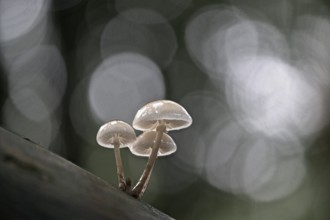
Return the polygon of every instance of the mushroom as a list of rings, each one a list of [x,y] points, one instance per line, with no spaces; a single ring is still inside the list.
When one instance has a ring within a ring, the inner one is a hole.
[[[132,154],[137,155],[135,156],[149,157],[152,151],[153,146],[155,142],[156,132],[157,131],[146,131],[139,136],[136,141],[132,144],[130,148],[129,148]],[[169,155],[173,153],[177,150],[176,144],[175,143],[171,137],[165,133],[164,133],[161,140],[158,153],[158,156],[165,156]]]
[[[146,131],[140,135],[134,143],[129,149],[130,149],[131,153],[137,156],[148,157],[151,155],[153,147],[155,143],[156,131]],[[157,154],[159,156],[166,156],[171,154],[175,152],[177,148],[175,143],[171,137],[165,133],[164,133],[161,139],[159,147],[159,150]],[[136,192],[130,193],[135,197],[142,197],[143,194],[146,188],[149,181],[150,175],[149,175],[142,188],[140,193],[138,195]]]
[[[136,136],[134,131],[132,127],[128,124],[122,121],[111,121],[101,126],[98,132],[96,137],[97,143],[103,147],[110,148],[114,148],[117,169],[118,183],[119,187],[122,191],[126,191],[127,186],[124,175],[121,157],[120,152],[120,148],[128,147],[136,140]]]
[[[132,195],[137,198],[139,198],[142,196],[147,185],[156,159],[158,154],[159,149],[161,145],[161,141],[164,133],[171,130],[177,130],[185,128],[191,125],[192,121],[191,117],[188,113],[182,106],[175,102],[167,100],[159,100],[147,104],[140,109],[137,113],[133,121],[133,127],[138,130],[145,131],[151,130],[155,130],[155,137],[154,144],[151,151],[148,161],[144,170],[138,182],[135,186],[132,191]]]

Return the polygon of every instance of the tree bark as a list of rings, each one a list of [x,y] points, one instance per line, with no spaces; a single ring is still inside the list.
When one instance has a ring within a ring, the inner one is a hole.
[[[18,219],[31,220],[48,219],[53,220],[57,219],[66,220],[77,219],[81,220],[86,219],[97,220],[101,219],[114,220],[126,219],[161,220],[173,219],[149,205],[133,198],[125,193],[120,191],[101,179],[71,163],[63,158],[50,152],[34,143],[21,137],[11,133],[0,127],[0,219]]]

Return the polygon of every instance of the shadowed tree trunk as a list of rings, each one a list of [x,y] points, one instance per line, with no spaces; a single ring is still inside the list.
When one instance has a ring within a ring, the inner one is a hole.
[[[65,220],[74,219],[90,219],[94,220],[103,219],[111,220],[130,219],[152,220],[155,219],[167,220],[172,218],[164,214],[147,204],[133,198],[118,190],[106,182],[66,160],[25,139],[0,128],[0,219],[19,219],[30,220],[48,219],[46,220],[57,219]]]

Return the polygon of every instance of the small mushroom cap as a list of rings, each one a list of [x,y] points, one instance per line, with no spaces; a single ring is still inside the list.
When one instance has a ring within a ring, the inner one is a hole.
[[[114,148],[114,143],[119,142],[120,146],[120,148],[127,147],[131,144],[136,140],[136,136],[134,131],[132,127],[128,124],[122,121],[111,121],[101,126],[97,134],[96,139],[98,144],[104,147],[109,148]]]
[[[133,121],[133,126],[135,129],[143,131],[155,129],[160,122],[164,122],[166,126],[166,130],[177,130],[182,129],[188,127],[192,124],[192,118],[188,113],[182,106],[175,102],[167,100],[159,100],[147,104],[140,109],[137,113]]]
[[[156,133],[158,132],[154,131],[146,131],[140,135],[131,147],[129,148],[132,153],[137,156],[149,157],[150,155],[155,142]],[[158,153],[158,156],[165,156],[169,155],[173,153],[177,150],[177,147],[175,143],[171,137],[165,133],[163,133]]]

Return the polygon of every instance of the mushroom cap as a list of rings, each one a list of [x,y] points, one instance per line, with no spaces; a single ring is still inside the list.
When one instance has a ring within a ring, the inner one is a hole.
[[[119,142],[120,146],[120,148],[127,147],[131,144],[136,140],[136,136],[134,131],[132,127],[128,124],[122,121],[111,121],[101,126],[98,132],[96,137],[97,143],[103,147],[110,148],[114,148],[114,144],[115,142]]]
[[[155,142],[156,133],[158,133],[155,131],[147,131],[143,133],[142,133],[133,144],[129,148],[132,153],[133,154],[137,156],[149,157],[152,151],[153,146]],[[169,155],[173,153],[177,150],[177,147],[175,143],[171,137],[165,133],[164,132],[160,143],[160,145],[159,150],[157,155],[160,156],[165,156]]]
[[[166,130],[177,130],[182,129],[188,127],[192,124],[192,118],[188,113],[182,106],[175,102],[167,100],[159,100],[147,104],[140,109],[137,113],[134,119],[132,124],[135,129],[143,131],[155,129],[157,125],[161,122],[165,122]]]

